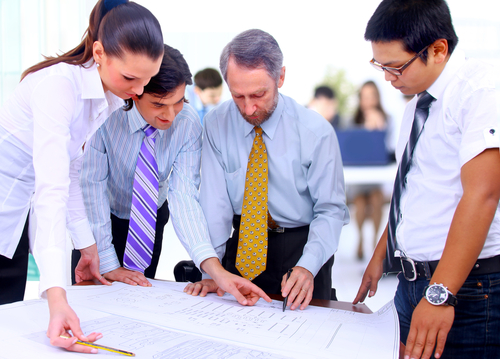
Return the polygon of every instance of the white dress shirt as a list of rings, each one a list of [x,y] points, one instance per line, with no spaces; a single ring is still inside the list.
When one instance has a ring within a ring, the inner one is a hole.
[[[414,151],[411,166],[406,178],[407,182],[406,188],[401,197],[401,220],[397,228],[396,236],[399,249],[405,252],[408,257],[414,260],[424,261],[439,260],[442,254],[454,214],[463,193],[460,175],[462,166],[486,149],[499,147],[499,131],[493,70],[490,66],[475,60],[467,59],[460,50],[455,50],[438,79],[427,90],[436,100],[431,106],[429,115]],[[487,258],[500,254],[500,206],[491,225],[486,241],[479,258]],[[401,127],[400,137],[396,151],[396,159],[400,159],[409,138],[417,100],[416,96],[406,107]]]
[[[17,247],[30,207],[30,246],[40,271],[40,292],[55,286],[62,287],[66,286],[66,228],[69,229],[76,248],[85,248],[95,242],[87,219],[79,184],[78,173],[83,153],[82,148],[85,143],[112,112],[124,104],[122,100],[109,92],[105,93],[96,65],[88,67],[59,63],[29,75],[19,84],[0,110],[0,149],[2,153],[0,167],[0,234],[0,254],[11,258]]]
[[[349,222],[349,215],[345,200],[343,169],[338,142],[333,127],[318,114],[299,105],[292,99],[283,95],[279,95],[278,105],[270,118],[261,125],[268,155],[269,182],[268,191],[268,208],[271,215],[278,225],[287,228],[292,228],[310,225],[308,239],[301,258],[296,265],[306,268],[315,276],[321,267],[336,252],[342,227]],[[205,131],[203,141],[202,172],[202,181],[200,193],[200,202],[206,217],[212,242],[220,259],[225,252],[225,244],[231,235],[233,215],[241,215],[248,157],[255,137],[254,126],[245,121],[238,110],[232,99],[221,104],[205,116]]]
[[[86,146],[81,175],[81,184],[89,221],[97,243],[100,259],[100,272],[105,273],[120,267],[112,241],[110,213],[122,219],[129,219],[130,215],[135,171],[138,155],[145,136],[142,130],[147,124],[135,106],[129,111],[116,110]],[[170,128],[166,130],[159,130],[155,143],[156,160],[158,165],[159,185],[158,208],[163,205],[168,196],[168,205],[175,231],[190,256],[198,267],[206,258],[217,257],[209,238],[206,221],[198,201],[199,194],[202,127],[196,112],[191,106],[184,104],[184,108],[176,117]]]

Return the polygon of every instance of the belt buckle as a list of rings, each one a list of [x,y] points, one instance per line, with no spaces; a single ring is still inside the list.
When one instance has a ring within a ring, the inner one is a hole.
[[[283,233],[285,232],[285,228],[281,227],[273,228],[275,229],[271,228],[268,227],[268,231],[269,231],[277,233]]]
[[[417,272],[415,262],[410,258],[404,257],[400,257],[401,264],[402,268],[402,271],[406,280],[411,281],[415,281],[417,278]],[[407,274],[407,271],[411,271],[412,275],[410,278]]]

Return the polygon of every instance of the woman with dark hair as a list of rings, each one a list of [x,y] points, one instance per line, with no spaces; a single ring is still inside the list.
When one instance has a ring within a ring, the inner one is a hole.
[[[356,209],[355,216],[359,232],[359,238],[357,254],[358,259],[362,259],[364,255],[363,246],[363,233],[362,229],[366,218],[371,217],[374,224],[374,245],[376,245],[377,238],[381,221],[384,198],[380,185],[360,185],[352,188],[354,199],[353,201]],[[354,117],[354,124],[369,130],[384,130],[387,126],[387,116],[381,105],[380,94],[377,85],[372,81],[367,81],[362,86],[359,92],[359,104]]]
[[[88,29],[82,42],[75,48],[60,56],[48,58],[25,71],[19,84],[0,110],[0,244],[0,304],[23,300],[27,273],[28,251],[32,250],[40,270],[40,294],[48,299],[50,318],[47,334],[53,344],[73,351],[92,352],[97,350],[75,344],[76,340],[93,341],[101,337],[97,332],[84,337],[75,313],[68,305],[64,288],[66,284],[66,232],[67,228],[76,248],[81,250],[82,257],[77,274],[77,280],[97,278],[104,284],[109,284],[99,273],[99,260],[95,243],[85,212],[78,176],[84,145],[110,114],[123,105],[125,100],[131,103],[131,98],[142,94],[144,87],[158,71],[163,57],[163,40],[160,25],[156,18],[144,7],[126,0],[99,0],[91,13]],[[70,329],[75,337],[63,340],[60,336],[69,336]]]

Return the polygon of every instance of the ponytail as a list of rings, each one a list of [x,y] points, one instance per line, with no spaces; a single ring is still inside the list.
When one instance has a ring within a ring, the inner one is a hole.
[[[61,55],[54,57],[47,57],[41,62],[29,68],[22,73],[21,81],[29,74],[53,65],[63,62],[75,65],[83,65],[93,58],[93,45],[95,41],[100,41],[103,45],[104,51],[110,56],[121,58],[125,51],[148,56],[151,60],[156,60],[163,55],[163,41],[160,24],[151,12],[142,6],[127,0],[99,0],[91,12],[89,24],[82,41],[77,47]]]

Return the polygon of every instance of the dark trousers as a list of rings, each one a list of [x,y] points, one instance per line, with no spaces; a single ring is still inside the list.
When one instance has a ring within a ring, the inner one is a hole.
[[[304,247],[307,242],[309,231],[309,226],[290,229],[285,229],[285,233],[279,233],[268,231],[268,248],[266,270],[258,276],[252,282],[258,286],[268,294],[281,294],[281,283],[283,275],[291,268],[295,266],[302,255]],[[323,266],[314,279],[314,284],[313,299],[337,300],[332,289],[332,268],[334,260],[334,255]],[[226,242],[226,253],[223,259],[223,266],[230,272],[237,275],[241,275],[235,266],[235,262],[238,243],[239,226],[240,220],[238,215],[233,220],[234,231],[232,237]]]
[[[0,305],[24,300],[24,296],[27,278],[29,254],[29,238],[28,236],[29,216],[26,221],[25,226],[20,241],[12,259],[0,255]]]
[[[157,210],[157,216],[155,240],[152,258],[150,266],[146,269],[144,274],[148,278],[154,279],[161,252],[164,227],[168,221],[169,215],[168,202],[167,201]],[[123,266],[123,259],[126,245],[129,226],[129,219],[122,219],[112,214],[111,213],[112,240],[120,265]],[[72,260],[72,272],[74,277],[74,270],[80,258],[79,251],[74,250]]]

